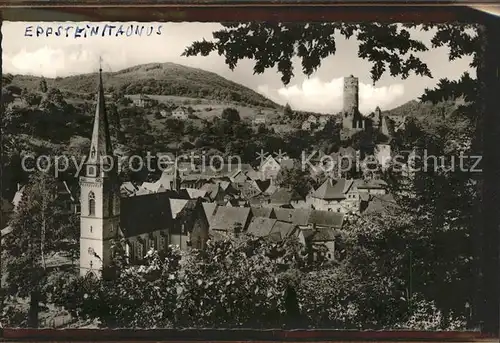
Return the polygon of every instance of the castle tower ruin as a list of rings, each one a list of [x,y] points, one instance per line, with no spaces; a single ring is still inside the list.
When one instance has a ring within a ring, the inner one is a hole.
[[[352,75],[344,78],[343,101],[343,109],[344,113],[348,113],[350,115],[356,114],[359,110],[359,82],[358,78]]]
[[[359,111],[359,82],[358,78],[352,75],[344,78],[343,99],[343,127],[352,130],[359,131],[365,129],[365,120],[361,115]]]

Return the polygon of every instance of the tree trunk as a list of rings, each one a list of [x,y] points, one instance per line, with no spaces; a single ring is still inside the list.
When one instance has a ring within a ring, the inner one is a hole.
[[[479,106],[482,122],[479,126],[483,149],[482,167],[483,173],[481,199],[481,223],[478,237],[481,248],[481,252],[479,256],[479,269],[478,318],[482,323],[482,332],[497,335],[499,331],[499,304],[499,250],[500,212],[498,208],[500,201],[500,151],[497,147],[500,134],[500,81],[500,46],[498,42],[500,28],[497,17],[490,16],[480,28],[478,33],[482,44],[482,59],[477,71],[481,98]]]
[[[28,327],[33,328],[38,328],[39,324],[39,295],[38,291],[32,291],[30,295],[30,303],[28,319]]]

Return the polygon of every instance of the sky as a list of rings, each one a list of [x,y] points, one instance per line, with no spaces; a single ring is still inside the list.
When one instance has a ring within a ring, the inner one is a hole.
[[[434,78],[411,75],[405,80],[386,75],[374,85],[370,78],[370,63],[357,57],[358,43],[354,37],[348,40],[340,36],[336,39],[337,53],[323,60],[319,69],[308,78],[301,72],[300,60],[294,60],[295,74],[289,85],[284,86],[276,69],[271,69],[260,75],[253,75],[253,60],[242,60],[232,72],[224,62],[224,57],[213,54],[208,56],[182,57],[181,55],[185,48],[195,41],[204,39],[211,40],[212,32],[222,27],[217,23],[148,23],[156,28],[161,24],[161,34],[134,36],[97,36],[82,38],[59,36],[25,37],[26,27],[39,25],[46,30],[50,26],[66,25],[74,23],[3,22],[2,59],[4,73],[39,75],[47,77],[60,77],[97,71],[101,57],[104,71],[115,71],[139,64],[152,63],[173,62],[214,72],[230,80],[246,86],[283,105],[289,103],[293,109],[323,113],[335,113],[342,108],[342,85],[344,76],[354,75],[359,78],[360,88],[359,95],[361,112],[367,113],[378,106],[383,110],[388,110],[420,97],[426,88],[433,88],[441,78],[457,79],[464,71],[468,71],[474,76],[476,72],[469,67],[470,59],[466,58],[451,62],[448,59],[448,50],[444,48],[431,49],[418,55],[427,63]],[[412,30],[412,37],[428,42],[433,33]],[[107,23],[98,23],[101,27]],[[77,23],[82,26],[88,23]]]

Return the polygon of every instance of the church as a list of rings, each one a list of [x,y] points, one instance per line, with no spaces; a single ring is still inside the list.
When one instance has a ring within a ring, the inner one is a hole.
[[[103,267],[109,266],[112,260],[114,242],[125,241],[124,248],[129,259],[133,262],[142,260],[149,249],[162,250],[171,244],[179,245],[181,249],[203,249],[208,238],[209,225],[200,199],[192,199],[180,190],[180,179],[176,167],[174,171],[172,189],[157,193],[125,197],[121,197],[121,184],[117,170],[118,164],[113,152],[105,101],[101,68],[99,74],[97,98],[90,149],[80,179],[80,276],[86,276],[89,272],[100,278]]]

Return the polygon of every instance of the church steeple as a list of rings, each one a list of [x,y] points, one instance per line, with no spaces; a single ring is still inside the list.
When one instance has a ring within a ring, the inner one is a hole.
[[[178,164],[177,153],[175,156],[174,169],[172,189],[173,190],[177,192],[180,192],[181,180],[178,168]]]
[[[86,163],[88,167],[86,172],[94,175],[87,175],[90,176],[101,176],[102,172],[99,167],[109,167],[113,155],[113,151],[111,143],[111,138],[109,130],[109,123],[106,111],[105,98],[102,77],[102,67],[99,70],[99,79],[97,97],[96,110],[95,112],[93,129],[89,154]],[[89,167],[91,166],[95,166],[95,168]],[[110,170],[108,168],[104,170]]]

